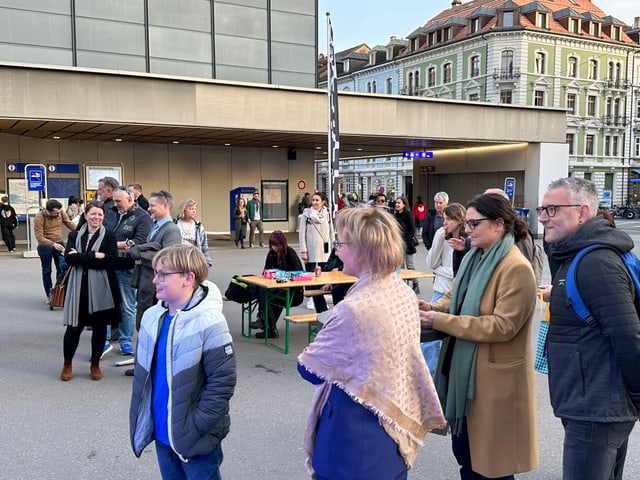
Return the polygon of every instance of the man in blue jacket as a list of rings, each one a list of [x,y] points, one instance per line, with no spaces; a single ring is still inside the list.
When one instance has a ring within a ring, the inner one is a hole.
[[[619,254],[631,250],[634,245],[633,240],[602,217],[597,217],[598,197],[594,183],[580,178],[570,177],[552,181],[537,210],[539,220],[545,229],[545,240],[551,245],[550,255],[560,266],[554,278],[550,299],[551,322],[548,335],[549,389],[554,414],[561,419],[565,432],[562,480],[585,480],[622,479],[628,439],[640,411],[640,322],[635,304],[636,294],[631,278]],[[578,264],[575,277],[577,287],[594,319],[591,325],[577,316],[566,296],[565,285],[568,267],[580,249],[593,244],[601,244],[607,247],[590,250]]]

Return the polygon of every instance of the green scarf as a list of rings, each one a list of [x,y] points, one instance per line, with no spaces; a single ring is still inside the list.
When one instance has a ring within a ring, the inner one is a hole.
[[[461,430],[464,417],[471,415],[475,391],[475,376],[478,344],[467,340],[449,337],[444,340],[439,361],[436,385],[441,398],[441,402],[445,407],[445,416],[454,435],[459,435]],[[451,297],[450,308],[450,313],[454,315],[465,315],[478,316],[484,291],[493,274],[495,268],[511,249],[514,244],[514,234],[508,233],[485,253],[478,248],[472,248],[465,256],[456,277]],[[451,360],[451,367],[447,378],[440,371],[440,364],[449,348],[453,341],[453,350]]]

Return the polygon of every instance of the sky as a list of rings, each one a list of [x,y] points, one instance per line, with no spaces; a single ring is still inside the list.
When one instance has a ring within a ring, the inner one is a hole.
[[[333,30],[335,51],[344,50],[364,42],[371,48],[379,44],[386,45],[392,35],[403,39],[418,27],[422,26],[431,18],[451,6],[451,0],[397,0],[391,3],[381,0],[318,0],[318,52],[327,52],[326,30],[326,12],[330,12]],[[606,13],[615,17],[629,25],[633,25],[634,17],[640,16],[639,0],[594,0],[595,4]],[[463,0],[464,4],[469,0]]]

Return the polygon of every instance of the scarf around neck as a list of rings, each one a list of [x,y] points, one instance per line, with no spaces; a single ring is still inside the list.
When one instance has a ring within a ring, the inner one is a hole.
[[[306,430],[304,447],[307,454],[307,468],[311,473],[316,428],[331,389],[340,388],[354,401],[375,414],[388,435],[395,441],[406,465],[410,468],[427,431],[443,427],[445,423],[438,397],[419,345],[420,326],[415,293],[395,274],[378,279],[366,274],[361,276],[349,290],[344,300],[334,307],[325,324],[314,340],[297,359],[306,369],[325,381],[316,386]]]
[[[328,212],[327,208],[323,206],[319,212],[312,207],[305,209],[305,215],[309,222],[318,224],[325,223],[328,219]]]
[[[104,292],[110,292],[110,287],[107,273],[105,269],[92,269],[87,269],[88,314],[93,314],[99,311],[111,309],[115,307],[112,295]],[[65,306],[63,314],[63,324],[70,326],[77,327],[79,323],[78,317],[81,292],[83,271],[84,267],[80,265],[72,267],[67,282],[65,300]],[[102,225],[99,230],[93,234],[95,236],[88,243],[94,242],[89,251],[98,252],[104,239],[106,230]],[[78,231],[75,243],[75,248],[79,255],[87,249],[83,249],[82,238],[88,230],[86,222]]]
[[[471,414],[475,393],[475,378],[478,344],[472,341],[455,338],[448,380],[438,369],[436,383],[442,404],[445,408],[445,416],[454,435],[459,435],[462,427],[463,419]],[[478,316],[483,295],[496,267],[511,249],[514,244],[514,237],[513,233],[508,233],[485,253],[480,248],[472,248],[465,256],[456,277],[451,297],[450,314]],[[450,342],[454,341],[451,336],[443,340],[442,351],[446,352]]]

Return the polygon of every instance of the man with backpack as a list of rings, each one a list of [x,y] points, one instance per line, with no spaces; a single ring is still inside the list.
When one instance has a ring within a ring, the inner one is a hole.
[[[550,323],[547,341],[550,399],[555,415],[561,419],[565,431],[562,480],[583,480],[622,479],[628,438],[640,412],[640,323],[637,310],[637,294],[633,279],[622,255],[634,248],[633,240],[624,232],[616,229],[605,219],[597,217],[598,197],[594,183],[580,178],[570,177],[552,181],[537,211],[539,219],[545,230],[545,239],[550,245],[551,258],[560,265],[554,279],[550,297]],[[573,284],[583,300],[587,315],[578,314],[570,291]],[[584,253],[582,249],[595,244],[599,246]],[[574,259],[579,253],[581,258],[574,265]]]

